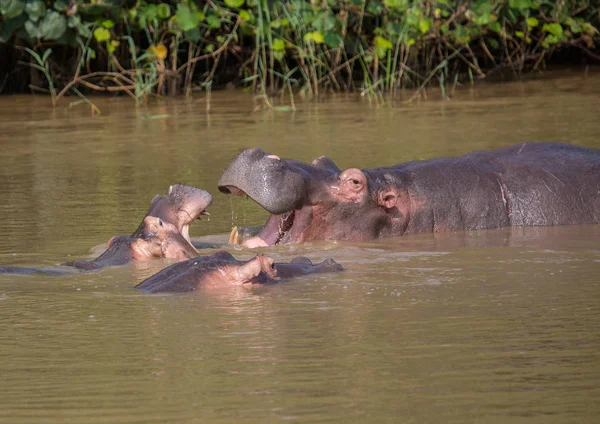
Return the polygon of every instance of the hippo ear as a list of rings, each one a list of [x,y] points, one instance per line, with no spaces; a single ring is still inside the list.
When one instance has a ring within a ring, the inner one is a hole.
[[[108,241],[107,245],[107,249],[111,247],[112,245],[116,240],[118,236],[114,236]]]
[[[378,204],[386,209],[390,209],[396,206],[398,199],[398,197],[396,193],[392,191],[383,191],[379,193],[378,198]]]
[[[151,202],[150,208],[154,207],[160,200],[163,196],[160,194],[156,194],[153,198]]]
[[[312,165],[316,167],[327,169],[340,173],[341,171],[329,157],[325,156],[321,156],[312,161]]]
[[[356,168],[349,168],[341,173],[338,180],[338,196],[343,198],[345,201],[358,202],[362,200],[366,194],[368,189],[366,177],[362,171]]]

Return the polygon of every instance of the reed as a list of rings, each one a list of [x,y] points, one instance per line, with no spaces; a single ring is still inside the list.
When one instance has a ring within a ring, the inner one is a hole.
[[[2,87],[23,86],[15,83],[14,78],[31,78],[30,89],[49,93],[54,104],[69,92],[82,96],[95,91],[124,93],[140,103],[155,95],[191,94],[201,89],[210,97],[211,89],[228,84],[251,88],[262,106],[271,108],[288,101],[294,109],[294,95],[316,97],[329,91],[359,91],[362,95],[380,100],[383,93],[392,95],[400,89],[417,88],[413,98],[420,96],[428,85],[438,86],[445,98],[452,95],[457,84],[476,81],[496,72],[511,72],[518,77],[524,72],[544,68],[558,50],[568,49],[590,62],[600,62],[599,35],[600,16],[598,3],[590,0],[566,0],[558,2],[543,2],[539,0],[454,1],[446,0],[285,0],[161,1],[141,0],[129,8],[113,2],[79,2],[68,8],[65,1],[19,0],[1,0],[0,8],[0,48],[16,50],[13,68],[24,62],[34,70],[29,76],[13,72],[2,80]],[[35,72],[39,72],[46,83],[34,83]]]

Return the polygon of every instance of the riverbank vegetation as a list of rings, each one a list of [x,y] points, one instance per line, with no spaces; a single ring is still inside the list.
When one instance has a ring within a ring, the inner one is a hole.
[[[599,40],[600,14],[597,0],[473,0],[461,1],[439,0],[207,0],[158,1],[148,0],[0,0],[0,92],[47,92],[55,104],[66,95],[84,95],[91,92],[124,93],[140,103],[153,95],[189,95],[196,89],[210,90],[217,86],[233,85],[250,89],[269,107],[276,94],[288,94],[293,108],[294,94],[315,95],[329,91],[354,91],[377,96],[405,88],[421,88],[433,84],[440,87],[444,96],[459,83],[474,80],[498,72],[520,73],[542,68],[556,52],[570,51],[583,60],[600,63]]]

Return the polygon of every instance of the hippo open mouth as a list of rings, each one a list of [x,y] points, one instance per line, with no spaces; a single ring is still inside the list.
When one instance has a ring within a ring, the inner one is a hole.
[[[237,227],[235,227],[229,240],[236,244],[241,244],[245,247],[260,247],[269,246],[292,242],[300,241],[303,232],[309,224],[312,216],[312,207],[308,204],[297,209],[293,209],[280,213],[271,215],[260,232],[253,237],[246,240],[240,240]],[[229,193],[241,197],[249,198],[255,201],[260,205],[264,207],[260,202],[239,188],[234,186],[229,185],[227,186],[220,186],[219,190],[225,194]]]
[[[386,213],[374,200],[378,195],[369,193],[365,174],[358,169],[350,168],[342,172],[329,158],[322,156],[308,163],[282,158],[266,153],[260,149],[249,149],[240,153],[223,172],[218,184],[219,190],[223,193],[249,197],[271,214],[263,228],[256,236],[242,243],[243,247],[257,247],[317,240],[360,240],[373,238],[388,219]]]

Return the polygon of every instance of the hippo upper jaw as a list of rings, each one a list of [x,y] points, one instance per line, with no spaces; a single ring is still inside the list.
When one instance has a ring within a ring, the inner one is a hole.
[[[306,196],[305,182],[302,174],[296,171],[291,161],[283,160],[276,156],[270,155],[260,149],[256,148],[246,150],[233,160],[223,173],[218,183],[218,187],[221,192],[226,194],[247,195],[272,214],[283,214],[296,208],[303,203]]]
[[[146,214],[146,216],[156,217],[167,223],[174,225],[179,232],[191,246],[189,227],[195,220],[200,219],[202,215],[208,215],[207,208],[212,202],[212,196],[208,192],[194,187],[176,184],[169,187],[168,195],[157,195],[153,198],[150,208]],[[138,228],[131,236],[142,237],[144,233],[145,229],[143,221]]]

